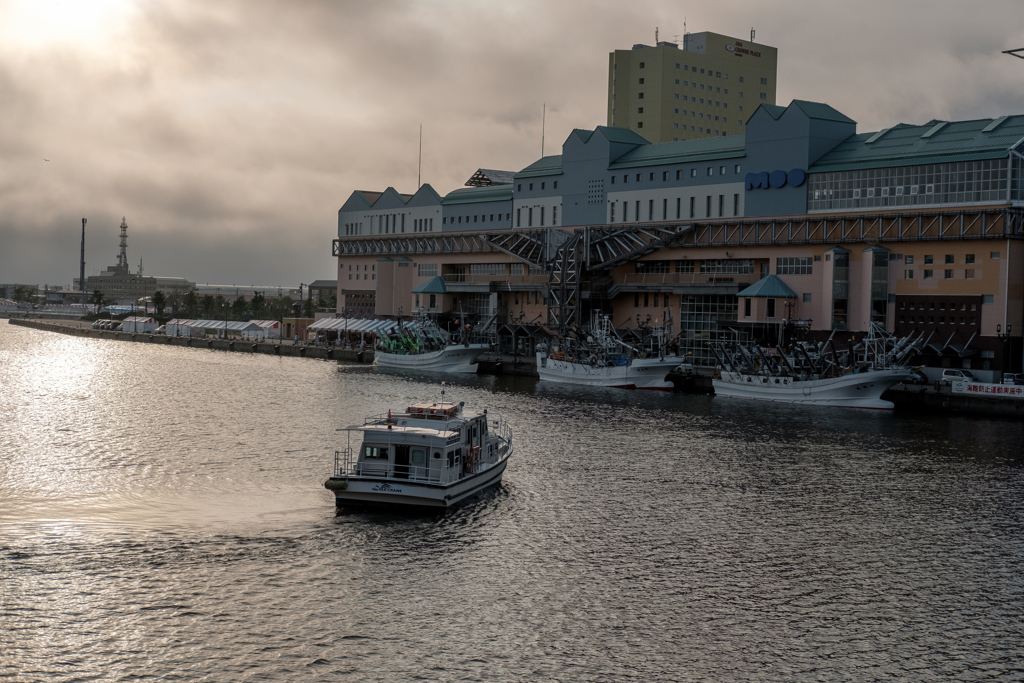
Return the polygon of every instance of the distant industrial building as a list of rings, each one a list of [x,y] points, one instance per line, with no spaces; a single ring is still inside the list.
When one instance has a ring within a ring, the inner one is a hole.
[[[124,217],[120,226],[120,249],[118,257],[118,263],[105,269],[99,275],[86,277],[86,295],[89,300],[95,291],[100,291],[108,304],[131,305],[151,296],[158,290],[167,295],[183,294],[195,287],[195,283],[179,277],[157,277],[144,275],[141,261],[137,272],[131,273],[127,256],[127,223]],[[75,278],[73,290],[80,289],[79,278]]]
[[[649,142],[655,143],[744,134],[746,122],[761,104],[776,105],[778,50],[773,47],[748,41],[710,32],[684,34],[682,49],[677,43],[661,41],[654,46],[635,44],[631,50],[614,50],[609,56],[607,122],[609,127],[625,128],[641,135]]]

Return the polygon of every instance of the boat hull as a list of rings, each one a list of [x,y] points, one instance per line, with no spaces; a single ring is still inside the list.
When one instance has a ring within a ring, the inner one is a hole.
[[[456,373],[476,373],[478,368],[477,359],[490,348],[485,344],[470,344],[468,345],[450,345],[443,349],[421,354],[395,354],[377,351],[375,357],[375,365],[382,368],[391,368],[409,370],[442,371]]]
[[[713,380],[715,395],[720,396],[812,405],[885,410],[893,410],[895,404],[881,399],[883,393],[898,382],[912,381],[915,377],[913,371],[905,369],[890,369],[848,374],[840,377],[816,380],[796,381],[790,379],[722,372],[722,378]]]
[[[364,508],[369,507],[399,509],[446,509],[457,505],[477,494],[500,483],[511,452],[505,458],[487,469],[447,485],[433,484],[390,477],[386,478],[364,477],[330,478],[324,486],[334,492],[337,506],[344,508]]]
[[[539,354],[537,358],[537,369],[540,380],[570,384],[630,389],[673,390],[674,384],[665,379],[669,372],[682,363],[682,359],[675,357],[640,359],[633,359],[629,365],[617,366],[598,366],[555,359]]]

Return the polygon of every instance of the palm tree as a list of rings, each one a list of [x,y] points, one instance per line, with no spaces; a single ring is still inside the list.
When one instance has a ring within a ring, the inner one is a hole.
[[[165,307],[167,303],[166,295],[161,290],[157,290],[152,296],[152,301],[157,317],[162,316]]]

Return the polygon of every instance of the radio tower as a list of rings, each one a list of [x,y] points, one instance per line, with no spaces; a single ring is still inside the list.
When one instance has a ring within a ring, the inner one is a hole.
[[[120,227],[120,252],[118,258],[118,268],[119,272],[127,273],[129,270],[129,264],[127,258],[127,225],[125,217],[123,217]]]

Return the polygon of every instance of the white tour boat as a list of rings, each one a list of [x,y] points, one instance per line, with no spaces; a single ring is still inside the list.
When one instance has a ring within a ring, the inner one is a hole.
[[[408,370],[437,371],[452,373],[477,373],[477,361],[480,355],[489,350],[489,344],[469,343],[467,334],[462,336],[467,339],[462,343],[451,343],[447,332],[441,329],[423,312],[417,325],[412,329],[399,325],[394,332],[382,334],[378,339],[374,362],[378,367]]]
[[[715,395],[722,396],[814,405],[885,410],[893,410],[894,404],[881,398],[883,393],[898,383],[919,381],[920,374],[903,363],[919,345],[921,338],[914,342],[908,337],[897,340],[891,338],[873,324],[866,338],[854,350],[856,358],[850,358],[848,353],[838,353],[830,341],[821,345],[795,345],[789,355],[777,349],[719,343],[711,346],[718,359],[721,377],[713,380]]]
[[[608,315],[600,315],[594,322],[592,334],[583,339],[561,338],[559,350],[549,352],[547,345],[539,345],[536,357],[537,371],[540,380],[561,383],[629,389],[673,390],[674,384],[665,378],[669,372],[683,363],[683,359],[673,354],[665,354],[670,326],[653,329],[647,344],[641,344],[642,348],[636,348],[621,340],[612,328]]]
[[[367,418],[362,426],[348,429],[362,432],[362,440],[357,451],[350,448],[336,452],[333,475],[325,482],[325,487],[333,492],[339,507],[389,507],[394,509],[449,508],[486,489],[499,484],[513,449],[511,428],[501,417],[484,411],[479,413],[465,411],[464,404],[444,403],[443,392],[441,403],[415,403],[400,413]]]

